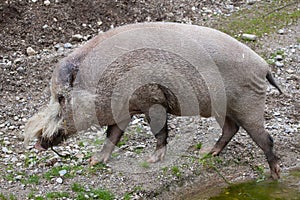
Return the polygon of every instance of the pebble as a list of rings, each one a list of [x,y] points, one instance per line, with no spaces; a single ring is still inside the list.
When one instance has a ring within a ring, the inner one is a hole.
[[[25,69],[24,68],[20,66],[21,67],[19,67],[16,69],[18,73],[24,73],[25,71]]]
[[[61,170],[60,172],[59,170],[59,175],[62,176],[64,176],[67,172],[67,170]]]
[[[276,55],[275,59],[278,61],[282,61],[283,60],[283,56],[281,55]]]
[[[64,46],[64,48],[72,48],[74,46],[70,43],[65,43]]]
[[[79,34],[74,34],[76,35],[72,35],[72,39],[75,41],[82,41],[83,40],[83,36]]]
[[[23,176],[22,175],[18,175],[14,178],[17,180],[21,180]]]
[[[255,41],[257,38],[257,36],[252,34],[242,34],[241,38],[242,36],[242,39],[246,40]]]
[[[49,6],[51,2],[49,0],[45,0],[44,3],[44,5]]]
[[[46,23],[42,28],[45,29],[49,27]]]
[[[285,32],[285,30],[284,29],[280,29],[276,32],[279,34],[283,35]]]
[[[32,47],[28,47],[26,50],[26,52],[28,56],[32,56],[36,54],[36,52]]]
[[[275,64],[275,66],[279,67],[283,67],[284,65],[285,64],[279,61],[276,61]]]
[[[2,152],[4,153],[11,154],[13,152],[10,150],[6,147],[2,147]]]
[[[56,182],[60,184],[64,183],[63,182],[63,179],[59,177],[59,178],[56,179]]]
[[[257,0],[247,0],[247,2],[246,0],[247,4],[252,5],[257,2],[255,1]]]

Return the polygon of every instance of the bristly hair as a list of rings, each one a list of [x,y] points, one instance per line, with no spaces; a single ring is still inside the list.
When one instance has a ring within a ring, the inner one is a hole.
[[[51,139],[56,132],[61,126],[63,120],[61,114],[61,107],[59,103],[51,101],[51,103],[45,108],[44,108],[39,112],[31,118],[29,120],[25,126],[24,135],[24,142],[27,147],[31,139],[37,138],[41,136],[46,138]]]

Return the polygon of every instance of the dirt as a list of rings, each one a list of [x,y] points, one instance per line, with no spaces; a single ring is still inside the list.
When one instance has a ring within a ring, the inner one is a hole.
[[[223,152],[218,159],[210,159],[204,163],[198,161],[214,143],[220,134],[220,129],[212,119],[186,118],[170,118],[170,143],[166,160],[161,163],[149,166],[143,166],[143,160],[154,148],[155,141],[143,119],[138,117],[127,131],[128,141],[116,151],[116,155],[109,164],[94,171],[87,164],[87,157],[102,144],[95,144],[95,137],[100,141],[104,138],[103,129],[93,128],[71,139],[57,149],[73,155],[84,154],[84,159],[61,158],[50,151],[39,153],[32,148],[24,149],[22,135],[26,121],[43,106],[47,104],[49,96],[49,81],[56,62],[100,32],[125,24],[148,21],[167,21],[212,26],[219,16],[225,16],[242,8],[251,6],[242,0],[222,1],[195,1],[175,0],[171,1],[121,0],[111,1],[99,0],[95,1],[87,0],[50,0],[50,5],[45,5],[44,1],[20,0],[8,0],[0,2],[0,137],[0,193],[8,197],[11,193],[18,199],[29,199],[29,195],[45,197],[47,193],[65,191],[71,194],[70,200],[78,194],[69,187],[76,182],[86,186],[86,195],[89,189],[103,188],[115,194],[117,199],[124,198],[127,194],[133,199],[176,199],[184,199],[186,194],[204,190],[214,185],[227,186],[226,181],[236,182],[263,177],[268,170],[264,156],[244,131],[240,131]],[[300,162],[300,129],[299,122],[300,116],[299,67],[299,23],[286,27],[286,32],[283,36],[275,33],[262,38],[256,50],[269,56],[278,49],[287,53],[284,68],[273,67],[274,75],[287,94],[279,96],[274,89],[269,89],[266,112],[266,128],[275,139],[275,149],[281,159],[281,166],[283,171],[298,167]],[[61,166],[68,166],[68,175],[75,171],[76,177],[62,177],[63,183],[56,182],[59,176],[54,175],[49,180],[43,176],[52,169]],[[33,174],[40,177],[38,183],[28,181]],[[289,55],[292,45],[297,45],[296,52]],[[32,47],[36,53],[28,55],[27,47]],[[73,39],[75,34],[83,35],[83,39]],[[194,146],[201,142],[203,146],[200,151]],[[72,48],[64,48],[65,43],[72,43]],[[74,165],[83,167],[75,170]]]

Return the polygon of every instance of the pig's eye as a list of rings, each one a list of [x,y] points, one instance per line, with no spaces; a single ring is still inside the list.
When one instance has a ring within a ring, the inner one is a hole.
[[[64,97],[64,96],[59,94],[57,97],[58,99],[58,101],[61,105],[63,103],[65,98]]]

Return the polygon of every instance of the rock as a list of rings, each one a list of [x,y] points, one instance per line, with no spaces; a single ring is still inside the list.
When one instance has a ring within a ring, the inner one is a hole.
[[[24,68],[20,66],[21,67],[19,67],[16,69],[18,73],[24,73],[25,71],[25,69]]]
[[[99,26],[100,26],[104,23],[102,21],[98,21],[97,24]]]
[[[281,55],[276,55],[275,59],[278,61],[282,61],[283,60],[283,56]]]
[[[45,29],[49,27],[46,23],[42,28]]]
[[[53,47],[57,50],[62,47],[61,46],[60,44],[59,44],[57,44]]]
[[[26,52],[28,56],[32,56],[36,54],[36,52],[32,47],[28,47],[26,50]]]
[[[78,153],[74,156],[79,159],[83,159],[84,158],[84,154],[82,153]]]
[[[83,36],[79,34],[74,34],[76,35],[72,35],[72,39],[75,41],[82,41],[83,40]]]
[[[51,2],[49,0],[45,0],[44,3],[44,5],[49,6]]]
[[[255,41],[257,38],[257,36],[252,34],[242,34],[241,38],[242,36],[242,39],[251,41]]]
[[[67,172],[67,170],[61,170],[60,172],[59,170],[59,175],[62,176],[64,176]]]
[[[59,178],[56,179],[56,182],[60,184],[64,183],[63,182],[63,179],[59,177]]]
[[[276,32],[279,34],[283,35],[285,32],[285,30],[284,29],[280,29]]]
[[[65,43],[64,46],[64,48],[72,48],[74,46],[70,43]]]
[[[283,67],[284,65],[285,64],[279,61],[276,61],[275,64],[275,66],[279,67]]]
[[[246,0],[247,4],[252,5],[257,2],[255,1],[257,0],[247,0],[247,2]]]
[[[17,175],[15,178],[15,180],[20,180],[24,177],[21,175]]]

